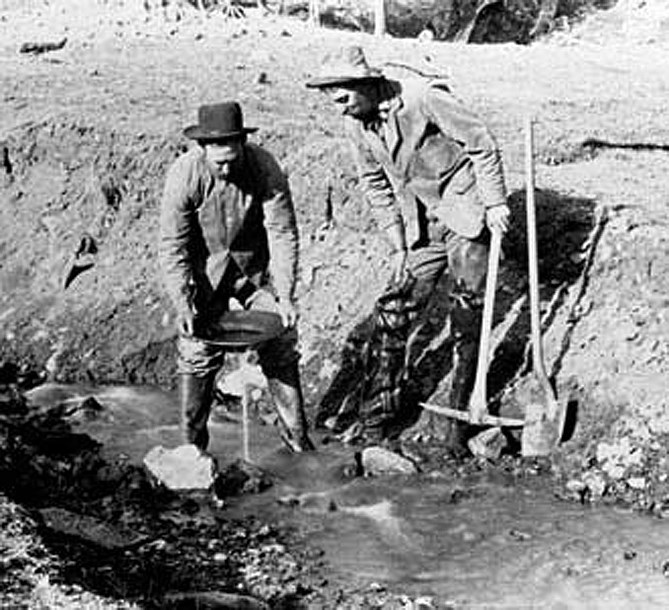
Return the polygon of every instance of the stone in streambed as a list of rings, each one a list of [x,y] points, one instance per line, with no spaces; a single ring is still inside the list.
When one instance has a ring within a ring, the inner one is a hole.
[[[418,470],[417,466],[410,460],[398,454],[378,446],[372,446],[364,449],[361,454],[360,459],[363,471],[366,476],[371,476],[394,475],[398,474],[407,475],[416,474]]]
[[[213,457],[202,452],[194,445],[186,444],[173,449],[167,449],[162,446],[156,446],[148,452],[143,461],[146,468],[155,478],[171,490],[209,489],[213,484],[217,474],[217,464]]]

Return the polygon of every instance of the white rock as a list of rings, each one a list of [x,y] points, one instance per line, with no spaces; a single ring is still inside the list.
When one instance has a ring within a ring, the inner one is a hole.
[[[601,474],[594,472],[588,472],[584,477],[584,482],[590,491],[594,499],[601,498],[606,490],[606,482],[604,478]]]
[[[613,480],[619,480],[623,477],[625,472],[625,468],[619,465],[610,465],[606,464],[602,466],[602,470]]]
[[[162,446],[156,446],[148,452],[143,461],[149,472],[168,488],[174,490],[197,489],[208,489],[213,483],[217,472],[216,461],[210,456],[202,453],[195,445],[188,444],[172,449],[167,449]]]
[[[483,431],[468,441],[468,447],[473,455],[490,459],[496,459],[500,457],[502,451],[507,445],[507,440],[499,427],[493,427]]]
[[[364,472],[368,476],[399,474],[414,474],[418,471],[416,465],[410,460],[393,452],[378,446],[365,448],[362,452],[361,459]]]
[[[646,485],[646,481],[644,477],[632,477],[627,480],[627,483],[631,488],[639,490],[645,489]]]
[[[427,596],[420,596],[415,599],[414,602],[416,610],[428,610],[436,608],[434,598]]]
[[[576,479],[572,479],[567,482],[565,486],[567,490],[573,493],[580,493],[585,490],[587,486],[583,481]]]

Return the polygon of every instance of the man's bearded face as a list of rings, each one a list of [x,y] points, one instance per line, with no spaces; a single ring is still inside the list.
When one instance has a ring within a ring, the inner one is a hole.
[[[234,179],[239,171],[240,162],[243,152],[243,144],[241,140],[229,140],[229,141],[210,143],[204,143],[205,155],[217,178],[227,181]]]
[[[377,112],[378,108],[374,88],[367,83],[351,83],[329,88],[326,91],[331,100],[340,108],[343,114],[361,120],[371,117]]]

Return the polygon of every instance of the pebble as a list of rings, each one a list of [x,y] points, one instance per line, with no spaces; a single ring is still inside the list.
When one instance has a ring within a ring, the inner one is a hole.
[[[639,490],[645,489],[646,485],[646,481],[644,477],[632,477],[627,480],[627,483],[631,488]]]
[[[607,485],[605,480],[603,476],[597,473],[590,472],[585,475],[584,480],[587,487],[590,491],[594,500],[602,497],[606,490]]]

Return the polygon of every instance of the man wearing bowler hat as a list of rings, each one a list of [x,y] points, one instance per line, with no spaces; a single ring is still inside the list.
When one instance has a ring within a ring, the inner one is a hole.
[[[452,280],[450,318],[453,363],[449,393],[452,407],[462,410],[467,408],[475,373],[490,231],[506,232],[509,218],[502,166],[498,146],[485,124],[451,94],[447,83],[438,78],[412,78],[395,81],[369,65],[361,47],[351,45],[325,58],[319,75],[307,83],[308,87],[324,90],[344,115],[348,134],[354,145],[361,186],[375,215],[379,228],[385,231],[391,250],[392,280],[396,286],[406,285],[407,279],[415,281],[412,298],[422,312],[441,275],[448,272]],[[450,446],[457,454],[466,451],[464,426],[450,425]]]
[[[314,449],[308,435],[298,364],[296,321],[297,317],[294,299],[298,251],[298,235],[293,204],[287,179],[272,154],[247,141],[247,135],[257,130],[244,126],[241,106],[233,101],[200,106],[197,124],[186,128],[183,133],[198,144],[175,161],[168,172],[163,194],[160,225],[160,259],[166,288],[177,312],[178,337],[178,366],[184,440],[205,451],[209,440],[207,425],[213,398],[214,380],[224,361],[224,350],[198,338],[210,322],[219,318],[228,308],[230,299],[234,298],[246,309],[275,312],[281,316],[286,331],[258,348],[259,362],[266,377],[282,430],[282,439],[295,452]]]

